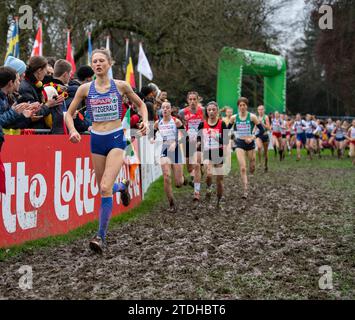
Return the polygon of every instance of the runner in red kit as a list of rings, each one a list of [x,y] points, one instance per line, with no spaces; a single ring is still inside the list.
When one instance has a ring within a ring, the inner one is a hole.
[[[199,103],[199,94],[196,92],[189,92],[187,96],[188,107],[181,110],[179,114],[181,118],[185,124],[186,132],[187,132],[185,154],[187,169],[190,174],[194,180],[194,201],[200,201],[201,177],[201,146],[197,143],[198,129],[200,123],[204,121],[204,109]]]

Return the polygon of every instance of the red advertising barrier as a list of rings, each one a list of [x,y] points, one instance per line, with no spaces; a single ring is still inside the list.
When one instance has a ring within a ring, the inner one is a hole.
[[[52,135],[38,136],[6,136],[6,141],[3,146],[1,154],[5,169],[6,183],[6,194],[0,194],[0,247],[6,247],[49,236],[64,234],[89,222],[98,219],[98,212],[100,205],[100,198],[94,172],[91,161],[89,136],[82,136],[82,142],[76,145],[69,143],[67,136],[56,136]],[[136,206],[141,202],[142,194],[139,168],[137,168],[135,181],[131,181],[130,192],[132,199],[130,206],[126,209],[120,202],[120,194],[114,195],[114,201],[113,216],[118,215]],[[119,176],[120,180],[129,177],[129,169],[125,164]]]

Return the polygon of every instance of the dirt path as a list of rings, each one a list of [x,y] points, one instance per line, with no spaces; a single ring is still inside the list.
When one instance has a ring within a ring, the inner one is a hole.
[[[44,248],[0,263],[0,298],[11,299],[183,299],[292,299],[355,299],[355,292],[354,207],[354,190],[345,187],[341,192],[343,201],[339,201],[339,192],[329,186],[329,181],[348,174],[350,170],[322,169],[310,171],[306,169],[294,170],[291,176],[289,171],[283,169],[266,174],[258,173],[252,183],[249,202],[241,201],[239,176],[231,176],[226,179],[226,196],[223,210],[216,211],[213,198],[210,203],[204,201],[197,209],[191,210],[191,194],[182,194],[179,199],[181,211],[174,215],[163,212],[162,207],[136,221],[109,230],[109,249],[102,258],[94,255],[89,251],[87,238],[55,248]],[[19,268],[24,265],[31,265],[34,273],[33,290],[24,292],[18,288]],[[333,290],[323,291],[319,289],[319,268],[326,265],[333,269]]]

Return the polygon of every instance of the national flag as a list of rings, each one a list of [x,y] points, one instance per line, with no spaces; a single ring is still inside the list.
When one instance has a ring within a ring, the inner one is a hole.
[[[107,36],[106,39],[106,50],[110,51],[111,53],[110,46],[110,36]],[[113,79],[113,73],[112,66],[109,71],[109,78],[112,79]]]
[[[126,82],[128,82],[131,86],[132,88],[136,88],[136,84],[135,80],[134,69],[132,59],[133,58],[129,57],[129,62],[127,66],[126,75]]]
[[[43,54],[43,49],[42,30],[42,22],[40,21],[39,20],[38,29],[33,47],[33,49],[31,53],[31,57],[34,56],[42,56]]]
[[[136,85],[134,73],[134,68],[132,59],[130,53],[129,43],[129,39],[127,37],[126,42],[126,48],[125,63],[124,68],[126,75],[125,80],[130,84],[132,88],[136,88]]]
[[[71,43],[70,35],[70,31],[68,29],[67,36],[67,50],[66,59],[71,65],[72,66],[71,77],[73,77],[76,71],[76,67],[74,57],[73,51]]]
[[[9,55],[16,57],[16,58],[20,58],[19,55],[19,32],[18,21],[18,17],[15,17],[15,22],[14,22],[10,25],[8,37],[8,46],[5,58],[5,62]],[[11,31],[12,29],[12,33]]]
[[[152,80],[153,78],[153,73],[148,60],[143,49],[143,46],[141,42],[139,45],[139,57],[137,69],[140,74],[144,75],[147,79]]]
[[[92,47],[91,32],[89,32],[88,35],[88,60],[87,64],[90,66],[91,66],[92,58]]]
[[[124,73],[126,73],[128,64],[129,62],[129,40],[128,38],[124,39],[126,40],[126,45],[125,58],[123,68]]]

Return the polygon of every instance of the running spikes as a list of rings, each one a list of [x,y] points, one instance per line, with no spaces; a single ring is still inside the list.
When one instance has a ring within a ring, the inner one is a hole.
[[[194,195],[193,202],[197,203],[200,202],[200,193],[199,192],[195,192]]]
[[[168,210],[167,208],[167,212],[172,213],[176,213],[177,211],[177,207],[175,203],[175,201],[171,201],[170,204],[170,206]]]
[[[91,240],[89,245],[91,250],[97,254],[102,255],[104,250],[105,244],[104,240],[99,236],[97,235]]]
[[[224,206],[222,204],[223,198],[224,197],[220,198],[217,197],[216,209],[219,210],[224,210]]]

